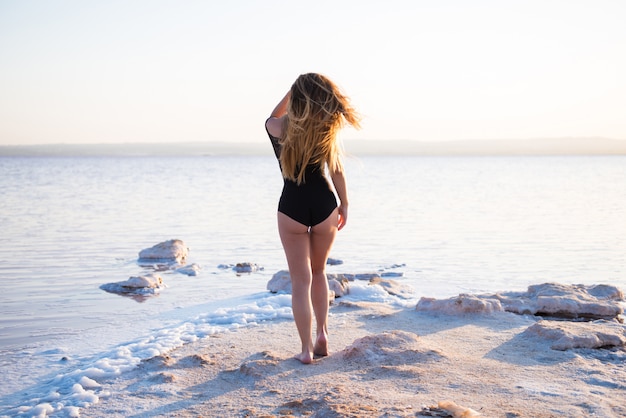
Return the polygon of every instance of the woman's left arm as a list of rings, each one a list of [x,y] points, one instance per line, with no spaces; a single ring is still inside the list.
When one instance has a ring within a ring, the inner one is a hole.
[[[348,213],[348,205],[347,188],[345,176],[343,170],[339,169],[331,172],[330,176],[340,201],[338,209],[339,214],[338,229],[341,230],[345,225],[347,221]]]

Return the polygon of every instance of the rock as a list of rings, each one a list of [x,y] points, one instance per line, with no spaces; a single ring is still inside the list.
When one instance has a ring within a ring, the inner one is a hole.
[[[291,294],[292,289],[290,275],[288,270],[281,270],[276,273],[273,276],[268,282],[266,287],[270,292],[275,293],[284,293]]]
[[[343,261],[338,259],[328,258],[326,264],[329,265],[339,265],[343,264]]]
[[[366,280],[370,281],[373,279],[382,277],[377,273],[365,273],[349,274],[343,273],[345,274],[341,274],[341,276],[349,281],[362,280]]]
[[[406,264],[402,263],[404,264],[394,264],[384,267],[380,270],[380,276],[383,277],[403,277],[404,273],[403,272],[393,271],[387,271],[385,270],[401,268],[406,266]]]
[[[383,272],[379,275],[384,278],[393,277],[403,277],[403,272]]]
[[[104,284],[100,286],[101,289],[111,293],[124,294],[139,295],[154,294],[159,292],[162,288],[166,287],[162,279],[159,275],[153,273],[142,276],[134,276],[129,278],[128,280],[119,282]]]
[[[345,279],[332,278],[328,278],[329,289],[334,292],[336,298],[349,294],[349,285],[347,280]]]
[[[233,268],[234,271],[238,273],[250,273],[255,272],[263,269],[264,268],[254,263],[246,262],[243,263],[237,263]]]
[[[503,308],[498,300],[487,299],[483,299],[473,295],[461,294],[460,296],[442,300],[431,298],[422,297],[419,301],[416,307],[416,311],[427,312],[434,312],[457,315],[460,314],[474,314],[498,312],[502,312]]]
[[[542,284],[529,286],[527,292],[517,292],[499,293],[493,296],[499,300],[506,311],[521,314],[527,314],[575,319],[579,318],[592,319],[607,319],[616,318],[623,313],[623,307],[618,303],[624,299],[623,293],[617,287],[608,285],[595,285],[591,286],[579,285],[565,285],[553,283]]]
[[[273,293],[284,293],[291,294],[292,290],[290,275],[288,270],[281,270],[276,273],[273,276],[267,283],[267,290]],[[327,274],[327,278],[329,283],[329,291],[336,297],[340,297],[349,293],[349,285],[347,280],[341,277],[341,275],[331,274]]]
[[[384,267],[384,269],[391,269],[403,267],[406,267],[406,263],[399,263],[394,264]]]
[[[372,285],[377,285],[381,287],[390,294],[405,298],[409,298],[413,296],[413,289],[409,286],[404,285],[389,279],[382,279],[377,273],[355,274],[349,274],[327,273],[327,277],[329,285],[329,289],[334,292],[336,298],[349,294],[349,282],[355,280],[355,276],[360,278],[357,280],[364,280],[366,276]],[[291,294],[292,289],[290,275],[288,270],[281,270],[273,275],[272,279],[267,282],[267,288],[270,292],[275,293],[281,292]]]
[[[626,344],[626,338],[625,333],[626,329],[623,325],[613,321],[600,320],[592,322],[578,322],[541,320],[524,331],[521,335],[528,336],[532,336],[553,342],[551,346],[552,349],[562,351],[577,348],[587,348],[592,349],[596,348],[619,347],[624,347]]]
[[[237,273],[250,273],[258,271],[264,270],[264,268],[255,263],[247,262],[241,262],[243,263],[231,264],[219,264],[216,268],[223,269],[231,269]]]
[[[188,256],[188,249],[182,240],[174,239],[162,242],[139,252],[139,263],[154,263],[163,262],[183,264]]]
[[[198,264],[194,263],[189,265],[176,269],[176,272],[190,276],[197,276],[199,271],[201,270],[201,268]]]
[[[381,287],[390,294],[405,298],[409,298],[413,296],[413,289],[409,286],[404,285],[389,279],[383,279],[376,273],[354,274],[332,273],[327,273],[327,277],[329,285],[329,289],[333,291],[336,297],[340,297],[349,294],[349,282],[355,280],[369,280],[371,285],[377,285]],[[288,270],[281,270],[272,277],[267,284],[267,289],[273,293],[281,292],[291,294],[292,289],[290,275]]]
[[[407,299],[412,297],[414,293],[413,288],[409,286],[401,284],[398,282],[390,279],[386,279],[378,277],[373,277],[375,278],[370,279],[370,285],[376,285],[381,286],[384,290],[388,292],[389,294]]]
[[[418,302],[417,310],[455,314],[466,313],[486,313],[504,311],[525,315],[533,315],[572,319],[619,319],[623,312],[623,308],[619,302],[623,300],[623,293],[614,286],[604,285],[587,286],[581,285],[565,285],[552,283],[529,286],[528,292],[509,292],[492,295],[470,295],[464,294],[445,300],[438,300],[430,298],[423,298]]]
[[[128,280],[121,282],[116,283],[122,287],[133,289],[140,288],[160,288],[163,284],[163,280],[159,275],[155,274],[149,274],[142,276],[131,276]]]

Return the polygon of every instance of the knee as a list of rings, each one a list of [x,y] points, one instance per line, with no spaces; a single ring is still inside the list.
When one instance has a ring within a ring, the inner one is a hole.
[[[290,276],[292,287],[305,288],[310,287],[310,286],[312,282],[312,277],[311,273],[305,274],[306,273],[302,273],[298,274],[291,274]]]
[[[312,269],[312,276],[314,280],[317,279],[317,280],[322,279],[326,279],[326,275],[325,268],[321,268],[317,269]]]
[[[314,275],[325,274],[325,265],[314,265],[320,263],[316,263],[311,265],[311,273]]]

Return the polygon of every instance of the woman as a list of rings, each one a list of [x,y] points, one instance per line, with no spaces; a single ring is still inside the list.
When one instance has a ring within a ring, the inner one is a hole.
[[[286,256],[292,284],[292,310],[302,345],[301,353],[294,356],[304,364],[312,363],[314,356],[328,356],[328,284],[325,272],[326,261],[337,232],[345,226],[348,213],[348,202],[346,185],[337,134],[346,122],[355,128],[359,128],[359,120],[347,97],[342,94],[334,83],[324,76],[313,73],[300,75],[285,96],[274,109],[265,124],[284,178],[284,184],[277,215],[279,234]],[[340,201],[338,206],[334,193],[326,176],[327,171]],[[312,337],[313,314],[317,325],[315,341]]]

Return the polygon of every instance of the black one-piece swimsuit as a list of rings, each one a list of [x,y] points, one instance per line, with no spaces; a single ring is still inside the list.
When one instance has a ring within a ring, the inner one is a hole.
[[[337,201],[334,193],[324,173],[317,166],[309,165],[305,171],[305,178],[303,183],[299,185],[295,182],[288,179],[284,179],[284,184],[278,207],[278,211],[306,226],[314,226],[322,222],[329,217],[337,206]],[[281,147],[278,139],[267,132],[272,143],[276,157],[279,161],[280,166],[280,155]]]

